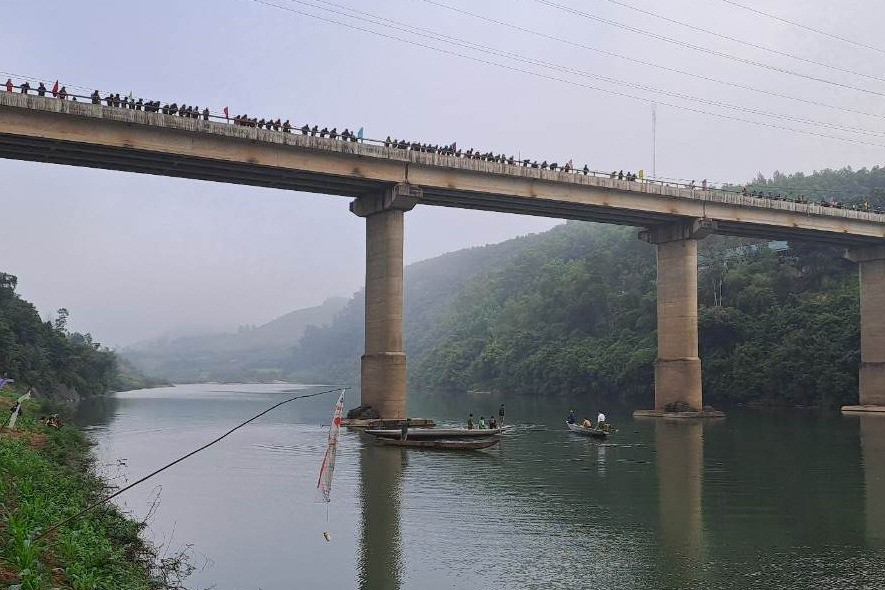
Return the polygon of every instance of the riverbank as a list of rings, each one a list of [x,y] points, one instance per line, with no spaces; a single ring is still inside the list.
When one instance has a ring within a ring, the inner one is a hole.
[[[40,423],[39,417],[52,411],[44,401],[27,401],[14,431],[5,429],[17,392],[3,391],[0,399],[0,495],[0,587],[20,585],[22,590],[40,590],[54,588],[88,589],[101,588],[151,589],[182,588],[180,581],[189,571],[187,561],[180,556],[160,560],[156,549],[139,537],[146,523],[131,520],[112,504],[105,505],[51,533],[47,538],[34,541],[36,536],[51,526],[80,511],[89,503],[107,494],[110,486],[94,474],[90,440],[76,427],[64,425],[56,429]]]

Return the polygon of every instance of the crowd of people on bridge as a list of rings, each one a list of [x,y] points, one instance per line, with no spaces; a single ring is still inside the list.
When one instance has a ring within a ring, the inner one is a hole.
[[[34,93],[40,97],[50,96],[62,100],[88,99],[94,104],[208,121],[214,119],[241,126],[285,133],[299,132],[303,135],[350,142],[363,142],[363,128],[356,132],[346,129],[340,132],[335,128],[304,125],[296,128],[287,118],[284,122],[279,118],[256,118],[245,114],[229,117],[227,106],[223,110],[223,115],[212,114],[208,108],[190,105],[134,98],[131,93],[125,95],[109,93],[102,97],[98,89],[87,97],[70,93],[57,80],[50,90],[41,81],[35,89],[26,81],[16,86],[9,77],[4,85],[7,92]],[[606,173],[591,170],[587,163],[582,167],[575,167],[572,160],[562,165],[557,162],[540,161],[475,149],[460,149],[455,142],[449,145],[431,144],[388,137],[382,142],[376,142],[387,148],[439,155],[558,172],[608,177],[613,180],[636,182],[661,182],[647,179],[642,169],[635,173],[623,170]],[[777,201],[786,201],[804,204],[813,203],[803,195],[793,198],[769,191],[749,190],[745,187],[738,191],[721,189],[726,192],[736,192],[742,196]],[[877,208],[871,207],[869,203],[847,204],[832,199],[823,199],[817,203],[821,206],[883,213]],[[708,191],[708,184],[705,178],[699,188],[693,181],[687,182],[667,182],[668,185]]]

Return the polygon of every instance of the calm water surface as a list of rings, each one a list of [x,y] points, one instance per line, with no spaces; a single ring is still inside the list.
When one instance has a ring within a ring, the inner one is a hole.
[[[633,420],[626,411],[607,411],[621,430],[603,443],[566,432],[562,419],[571,405],[593,417],[598,409],[567,401],[507,400],[508,421],[517,426],[495,450],[464,454],[380,448],[356,433],[343,432],[330,507],[313,502],[334,394],[285,405],[200,454],[122,496],[121,504],[139,518],[150,514],[150,537],[170,553],[190,545],[199,569],[190,580],[191,587],[227,589],[359,588],[364,590],[514,588],[545,589],[606,588],[856,588],[885,589],[885,416],[855,417],[819,413],[730,411],[727,420],[704,424]],[[82,406],[80,420],[98,444],[97,454],[104,473],[122,485],[196,447],[297,390],[297,386],[204,384],[123,393]],[[471,411],[478,415],[495,411],[501,400],[490,395],[456,399],[433,397],[410,400],[410,415],[432,416],[442,424],[457,424]]]

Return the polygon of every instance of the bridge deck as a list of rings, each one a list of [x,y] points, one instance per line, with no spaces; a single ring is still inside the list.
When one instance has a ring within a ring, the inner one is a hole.
[[[757,198],[716,190],[690,189],[653,182],[625,181],[596,176],[538,169],[452,156],[276,131],[51,98],[0,92],[0,157],[328,194],[356,196],[404,181],[422,187],[422,204],[595,221],[644,227],[678,220],[703,217],[716,221],[719,233],[745,236],[822,241],[846,245],[880,243],[885,239],[885,214]]]

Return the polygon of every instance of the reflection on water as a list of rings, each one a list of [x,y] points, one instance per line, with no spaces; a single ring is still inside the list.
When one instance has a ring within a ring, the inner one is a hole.
[[[439,453],[379,447],[358,433],[343,431],[329,512],[313,500],[334,394],[284,406],[123,497],[124,506],[143,517],[155,486],[161,487],[161,503],[149,530],[171,550],[189,543],[212,561],[189,581],[192,587],[242,590],[304,588],[462,590],[481,588],[562,589],[597,587],[676,589],[737,588],[882,588],[885,551],[885,421],[820,413],[732,411],[722,423],[633,421],[628,410],[580,400],[506,399],[508,423],[515,425],[499,447],[476,453]],[[291,393],[291,385],[196,385],[122,394],[85,405],[80,413],[96,441],[100,464],[115,465],[116,458],[127,458],[129,481],[197,447]],[[477,416],[495,413],[501,399],[479,396],[411,398],[410,414],[431,417],[446,425],[461,425],[469,412]],[[603,409],[619,431],[601,442],[568,432],[563,421],[571,406],[590,416]],[[331,543],[321,537],[326,529],[332,533]]]
[[[867,538],[871,544],[885,549],[885,415],[859,415],[861,443],[864,467],[866,526]]]
[[[702,501],[703,481],[703,434],[705,423],[698,421],[674,420],[655,420],[656,467],[658,482],[660,521],[660,536],[662,548],[673,577],[683,582],[686,587],[692,587],[700,581],[699,577],[704,558],[704,542]]]
[[[364,444],[360,450],[360,473],[361,527],[358,563],[360,588],[364,590],[386,589],[399,590],[403,570],[400,520],[402,483],[402,473],[409,452],[398,448],[389,448]]]

